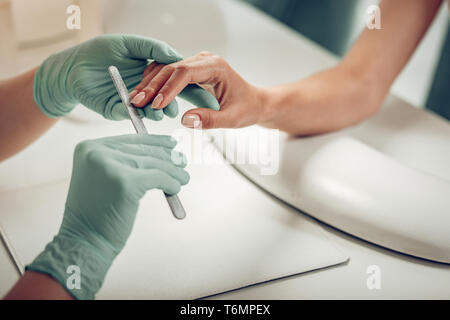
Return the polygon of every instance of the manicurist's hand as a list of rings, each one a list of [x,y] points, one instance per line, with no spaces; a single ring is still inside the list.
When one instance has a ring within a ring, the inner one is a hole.
[[[108,66],[115,65],[119,70],[129,90],[136,86],[142,79],[142,74],[151,59],[161,64],[173,63],[182,59],[181,55],[164,42],[154,39],[134,35],[118,34],[106,34],[98,37],[53,55],[46,59],[36,72],[34,82],[34,98],[38,106],[44,114],[50,117],[59,117],[68,114],[79,102],[108,119],[118,120],[127,118],[127,113],[118,96],[107,70]],[[202,106],[218,107],[217,102],[209,93],[195,86],[190,86],[181,93],[182,97],[194,103],[198,103]],[[154,120],[161,120],[164,114],[170,117],[175,117],[178,112],[177,104],[173,97],[162,111],[146,107],[141,110],[141,115]]]
[[[189,175],[184,169],[183,155],[173,150],[176,143],[170,136],[140,135],[133,134],[87,141],[78,144],[74,154],[73,171],[62,224],[58,233],[31,265],[27,266],[24,280],[13,288],[7,298],[36,298],[29,294],[29,290],[39,290],[26,285],[42,275],[48,275],[72,296],[78,299],[92,299],[100,288],[110,265],[125,245],[133,227],[140,200],[149,189],[159,189],[168,194],[176,194],[189,180]],[[66,273],[68,266],[78,266],[81,276],[81,289],[66,288],[67,279],[70,275]],[[54,298],[53,291],[41,287],[40,298]]]

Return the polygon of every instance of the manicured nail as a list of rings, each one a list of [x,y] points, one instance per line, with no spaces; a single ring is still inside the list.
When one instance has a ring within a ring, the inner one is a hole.
[[[163,96],[160,92],[155,98],[152,103],[151,107],[154,109],[155,109],[159,108],[163,99]]]
[[[188,114],[182,117],[182,124],[187,127],[192,128],[196,128],[200,123],[200,117],[196,114]]]
[[[137,94],[131,101],[131,103],[135,104],[139,104],[140,103],[144,100],[145,96],[145,93],[143,92],[141,92]]]

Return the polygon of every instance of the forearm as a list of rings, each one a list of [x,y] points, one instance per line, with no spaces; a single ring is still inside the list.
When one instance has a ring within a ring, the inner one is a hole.
[[[401,0],[389,1],[385,0],[380,3],[381,17],[381,29],[365,29],[354,45],[338,66],[297,82],[272,88],[262,89],[267,111],[266,121],[260,124],[271,127],[275,127],[295,135],[306,135],[322,133],[339,129],[355,124],[375,113],[381,106],[390,87],[409,59],[438,11],[441,0]]]
[[[74,299],[56,280],[49,276],[38,272],[27,271],[4,298],[7,300],[48,300],[48,299],[55,300],[72,300]]]
[[[42,113],[36,104],[33,98],[33,92],[34,76],[36,69],[34,69],[11,79],[3,80],[0,83],[0,135],[2,142],[0,150],[0,161],[1,161],[13,155],[23,149],[34,141],[53,125],[58,119],[49,118]]]
[[[384,0],[380,2],[381,22],[381,29],[370,30],[366,28],[354,45],[342,61],[341,64],[359,76],[370,75],[375,81],[380,91],[387,92],[395,79],[404,67],[420,42],[436,14],[443,0]]]
[[[265,117],[258,123],[266,127],[279,129],[295,136],[302,136],[319,134],[337,130],[357,123],[375,113],[378,107],[382,103],[384,95],[379,92],[373,80],[369,78],[360,78],[339,65],[333,68],[314,74],[298,82],[268,88],[260,89],[264,108]]]

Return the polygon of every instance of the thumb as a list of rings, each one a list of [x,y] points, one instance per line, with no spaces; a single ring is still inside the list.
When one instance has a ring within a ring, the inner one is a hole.
[[[123,120],[128,118],[129,117],[127,113],[126,108],[123,104],[122,102],[118,102],[114,104],[113,104],[111,108],[106,108],[103,114],[104,118],[108,119],[109,120]]]
[[[236,120],[229,112],[223,111],[217,111],[205,108],[201,108],[197,109],[192,109],[188,111],[183,115],[182,120],[183,125],[189,128],[202,129],[225,128],[232,128],[236,127]]]
[[[105,119],[112,120],[120,120],[129,119],[130,116],[129,116],[126,108],[122,102],[116,102],[118,103],[111,104],[111,106],[107,105],[107,107],[102,113]],[[136,108],[136,110],[138,114],[141,118],[143,118],[147,116],[146,112],[147,111],[142,108]],[[153,119],[151,120],[156,120],[149,116],[147,117]],[[161,110],[157,110],[155,111],[159,111]]]
[[[183,59],[182,55],[166,43],[162,41],[155,39],[141,36],[133,35],[123,35],[124,46],[128,49],[130,57],[134,58],[145,59],[150,59],[163,64],[169,64]]]
[[[216,99],[211,93],[200,87],[196,84],[189,84],[183,89],[179,95],[179,97],[183,98],[197,107],[202,106],[206,106],[213,110],[219,110],[220,108],[219,102]]]

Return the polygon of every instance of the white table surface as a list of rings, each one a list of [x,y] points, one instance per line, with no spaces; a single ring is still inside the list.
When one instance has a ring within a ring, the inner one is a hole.
[[[126,5],[119,1],[108,1],[103,22],[105,32],[133,32],[166,40],[187,56],[201,50],[207,50],[220,54],[249,81],[257,85],[270,85],[294,80],[335,64],[337,59],[315,44],[248,6],[232,1],[206,1],[196,0],[184,1],[185,5],[174,5],[181,2],[163,0],[159,1],[127,1]],[[450,266],[426,261],[410,257],[364,242],[325,225],[330,239],[344,249],[352,260],[346,265],[250,287],[213,297],[217,299],[277,299],[354,298],[358,299],[425,298],[450,298]],[[394,106],[383,110],[375,117],[362,125],[361,137],[367,142],[393,157],[424,170],[448,178],[450,174],[450,168],[442,160],[448,159],[449,148],[442,149],[441,139],[447,135],[448,124],[421,110],[413,109],[404,102],[394,99]],[[31,146],[28,150],[4,162],[0,168],[0,190],[22,187],[27,180],[27,173],[23,170],[27,158],[39,155],[39,148]],[[0,248],[0,295],[5,293],[18,276],[4,248]],[[381,290],[369,290],[365,284],[369,275],[365,272],[370,265],[378,265],[381,271]],[[52,170],[38,173],[31,179],[37,183],[42,182],[43,177],[55,179],[67,176],[67,165],[62,165]],[[391,116],[399,112],[403,112],[395,118],[404,118],[409,129],[408,136],[417,131],[418,145],[414,146],[414,140],[402,136],[402,127],[398,128]],[[74,137],[63,148],[72,149],[75,142],[87,137],[98,135],[93,132],[85,133],[78,138]],[[428,126],[438,126],[438,133],[430,137],[420,137]],[[93,122],[99,119],[80,110],[76,115]],[[380,138],[369,135],[371,125],[373,130],[381,131]],[[415,127],[405,120],[412,120],[422,123]],[[438,142],[426,146],[427,139]],[[202,7],[205,11],[195,11]],[[439,160],[439,154],[443,155],[443,159]],[[425,145],[425,152],[421,152]]]

